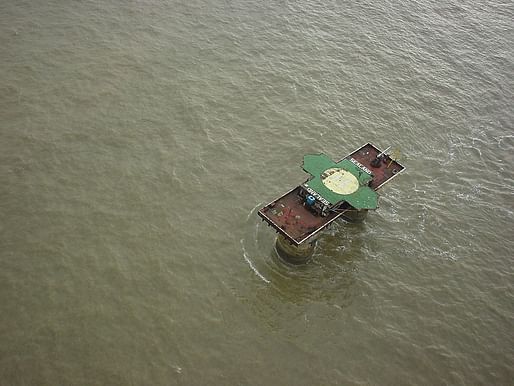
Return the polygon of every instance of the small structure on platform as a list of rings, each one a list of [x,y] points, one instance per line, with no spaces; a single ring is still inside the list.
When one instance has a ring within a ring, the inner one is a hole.
[[[312,176],[306,181],[260,209],[257,214],[279,233],[276,245],[278,251],[289,257],[289,261],[296,263],[304,261],[312,254],[317,236],[332,223],[341,217],[349,221],[363,219],[369,210],[375,210],[378,206],[378,197],[377,190],[406,169],[397,160],[397,155],[387,153],[388,147],[384,152],[368,142],[338,162],[334,162],[324,154],[310,154],[304,156],[303,169]]]

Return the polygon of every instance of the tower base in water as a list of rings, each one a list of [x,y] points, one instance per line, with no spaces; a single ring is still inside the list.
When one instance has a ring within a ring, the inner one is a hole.
[[[369,210],[363,209],[361,210],[349,210],[345,212],[342,216],[343,219],[349,222],[353,223],[362,222],[367,217],[368,211]]]
[[[293,264],[303,264],[309,261],[313,254],[315,247],[316,240],[298,245],[299,246],[294,245],[284,237],[281,235],[279,235],[276,240],[275,244],[277,252],[282,259],[287,262]]]

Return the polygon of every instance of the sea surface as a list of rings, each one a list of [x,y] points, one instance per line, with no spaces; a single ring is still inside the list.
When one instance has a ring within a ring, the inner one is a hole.
[[[178,0],[4,0],[0,2],[0,385],[513,385],[514,373],[514,2],[501,0],[334,1]],[[323,152],[338,160],[366,142],[399,150],[406,172],[381,189],[380,208],[360,224],[337,223],[319,239],[312,261],[299,267],[283,263],[274,250],[275,233],[256,216],[258,208],[307,179],[301,168],[303,154]]]

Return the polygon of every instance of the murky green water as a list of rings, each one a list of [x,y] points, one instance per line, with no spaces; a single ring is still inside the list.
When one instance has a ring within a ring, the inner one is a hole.
[[[512,2],[488,1],[347,2],[173,1],[4,1],[0,5],[0,385],[509,385],[514,377],[514,274],[512,258],[514,227],[514,7]],[[304,152],[324,152],[338,159],[368,140],[382,147],[392,144],[401,148],[408,171],[383,189],[379,210],[360,225],[339,224],[321,238],[312,262],[302,267],[288,267],[276,259],[273,249],[274,233],[257,219],[256,208],[306,179],[300,167]]]

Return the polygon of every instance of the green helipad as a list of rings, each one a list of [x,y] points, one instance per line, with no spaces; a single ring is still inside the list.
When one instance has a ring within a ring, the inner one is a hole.
[[[357,209],[376,209],[378,205],[378,194],[366,184],[372,179],[372,175],[362,169],[358,164],[346,159],[336,163],[324,154],[313,154],[304,156],[303,169],[314,177],[303,185],[312,189],[331,204],[334,205],[342,201],[348,202],[351,206]]]

